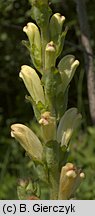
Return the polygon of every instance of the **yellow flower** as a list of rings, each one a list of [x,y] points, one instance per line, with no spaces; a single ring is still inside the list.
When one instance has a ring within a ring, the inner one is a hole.
[[[54,13],[56,14],[53,14],[50,20],[50,24],[49,25],[50,29],[50,33],[51,39],[56,45],[56,58],[59,56],[62,51],[63,47],[64,39],[65,39],[66,31],[62,32],[63,22],[64,24],[65,19],[66,18],[59,13]]]
[[[61,34],[64,21],[65,21],[65,17],[63,16],[59,13],[54,13],[56,14],[53,14],[50,20],[50,28],[51,38],[56,39],[56,35],[57,37],[60,33]]]
[[[71,163],[67,163],[66,165],[62,167],[61,172],[60,179],[59,188],[59,192],[58,199],[61,200],[67,200],[72,196],[79,185],[84,178],[85,177],[84,173],[79,170]]]
[[[61,119],[58,126],[57,135],[57,140],[60,144],[61,141],[61,146],[65,145],[66,146],[68,145],[68,141],[69,142],[74,130],[76,129],[79,124],[81,120],[81,115],[82,114],[78,113],[77,108],[71,108],[67,110]]]
[[[20,78],[22,78],[27,89],[31,96],[33,100],[37,103],[40,101],[44,104],[45,104],[45,101],[43,89],[41,83],[41,81],[35,70],[29,66],[25,65],[24,64],[21,68],[20,75],[19,73]]]
[[[39,121],[39,122],[41,125],[42,136],[45,143],[49,141],[57,139],[56,138],[56,122],[55,117],[52,117],[50,113],[51,112],[47,112],[43,113],[40,120]]]
[[[29,47],[30,55],[32,59],[32,61],[35,67],[41,72],[42,66],[42,51],[41,42],[41,38],[39,30],[37,26],[33,23],[29,22],[27,25],[27,26],[24,27],[23,30],[27,35],[29,40],[30,45]]]
[[[36,44],[37,48],[41,51],[41,38],[40,33],[38,28],[34,23],[30,22],[26,24],[28,25],[24,27],[23,30],[27,35],[29,39],[30,45],[33,46],[33,44]]]
[[[22,124],[13,124],[11,127],[11,136],[15,138],[18,142],[20,142],[21,145],[29,155],[31,158],[32,156],[32,159],[40,162],[42,161],[42,157],[43,149],[42,145],[40,141],[33,131],[26,126]]]
[[[79,61],[74,59],[76,58],[72,55],[66,55],[66,56],[62,58],[58,65],[58,69],[60,73],[62,79],[63,85],[63,91],[65,92],[66,89],[68,85],[72,79],[76,70],[77,66],[78,68],[79,62]]]
[[[48,69],[52,67],[55,67],[56,59],[56,47],[54,43],[53,42],[52,40],[51,42],[50,42],[46,45],[45,54],[45,69]]]

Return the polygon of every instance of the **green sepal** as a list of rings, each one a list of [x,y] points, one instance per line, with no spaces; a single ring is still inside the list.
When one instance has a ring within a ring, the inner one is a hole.
[[[37,103],[36,105],[35,101],[33,101],[33,99],[29,96],[24,97],[27,99],[25,100],[27,100],[31,103],[33,108],[34,114],[37,120],[39,121],[41,114],[37,107]]]
[[[27,195],[26,194],[25,188],[21,187],[23,186],[19,186],[17,187],[17,191],[18,199],[21,200],[26,200]]]
[[[56,43],[55,41],[56,47],[56,57],[58,57],[61,53],[63,49],[65,39],[67,32],[67,28],[63,31],[65,32],[62,32],[61,36],[60,34]]]
[[[69,153],[69,152],[66,146],[62,146],[62,148],[59,143],[55,140],[55,141],[52,140],[48,142],[47,141],[46,145],[48,148],[48,152],[50,147],[50,150],[51,148],[54,154],[55,161],[56,161],[59,167],[59,171],[61,167],[61,166],[65,164],[67,160]],[[47,160],[49,161],[49,156],[47,153]],[[47,162],[49,163],[51,162]]]
[[[26,180],[28,181],[28,182],[27,186],[25,186],[19,183],[19,185],[17,187],[17,194],[19,199],[22,200],[27,200],[30,195],[31,197],[32,193],[33,195],[35,191],[34,188],[33,181],[32,183],[31,179]],[[20,181],[22,181],[21,179]]]
[[[35,68],[42,74],[42,63],[39,57],[39,52],[35,46],[34,44],[32,47],[32,48],[29,49],[29,53],[30,53],[31,60]]]
[[[52,140],[46,143],[47,149],[46,148],[47,157],[48,165],[50,162],[50,158],[49,160],[50,156],[48,153],[49,152],[53,152],[54,159],[57,163],[59,165],[60,154],[59,156],[60,152],[60,146],[56,140]],[[50,151],[50,149],[51,149],[51,150]]]
[[[26,189],[27,196],[30,197],[28,196],[34,195],[39,196],[40,195],[40,191],[38,181],[33,182],[30,180],[28,185]]]
[[[35,103],[35,102],[31,96],[27,96],[26,94],[25,99],[32,104],[33,109],[35,117],[36,117],[37,121],[39,121],[41,117],[41,114],[47,110],[47,105],[42,104],[40,100],[38,103]]]
[[[31,48],[29,41],[23,40],[22,39],[22,43],[27,49],[31,58],[31,60],[35,68],[42,74],[42,70],[41,59],[39,57],[39,51],[37,51],[37,46],[36,48],[34,44]],[[35,51],[36,49],[36,53]]]
[[[29,52],[30,50],[30,45],[29,41],[23,40],[22,39],[22,43],[28,50]]]
[[[29,41],[23,40],[22,39],[22,43],[27,49],[31,58],[32,63],[37,70],[42,74],[42,67],[41,62],[39,56],[39,52],[37,52],[37,47],[36,49],[35,45],[31,47]],[[35,53],[35,48],[36,50],[36,56]]]

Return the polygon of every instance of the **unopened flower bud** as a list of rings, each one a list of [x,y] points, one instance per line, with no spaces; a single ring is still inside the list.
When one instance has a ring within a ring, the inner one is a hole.
[[[52,41],[48,43],[45,50],[45,69],[48,69],[52,67],[55,67],[56,59],[56,47],[54,43],[52,42],[54,41]]]
[[[29,182],[29,179],[19,179],[18,181],[18,185],[24,188],[26,188]]]

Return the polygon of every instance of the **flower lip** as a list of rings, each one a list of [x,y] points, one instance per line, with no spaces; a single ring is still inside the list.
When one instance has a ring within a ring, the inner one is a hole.
[[[65,21],[65,17],[59,13],[55,13],[54,15],[56,18],[59,17],[61,18],[61,21]]]
[[[11,137],[14,137],[15,130],[14,129],[14,125],[11,125]]]
[[[46,49],[46,51],[54,51],[55,52],[56,51],[56,47],[53,41],[51,41],[47,44]]]

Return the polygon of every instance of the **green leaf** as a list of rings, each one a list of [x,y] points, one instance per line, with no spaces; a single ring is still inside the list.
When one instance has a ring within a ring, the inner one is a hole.
[[[62,86],[62,90],[60,87],[60,93],[59,91],[57,92],[56,93],[56,101],[55,99],[56,103],[55,106],[56,110],[57,120],[58,122],[66,110],[67,109],[68,99],[68,95],[69,85],[68,87],[64,93],[63,92],[63,84]]]
[[[40,180],[41,181],[47,184],[48,184],[48,173],[47,166],[46,168],[44,164],[44,166],[40,165],[37,166],[37,171],[38,177]]]
[[[26,200],[27,197],[25,188],[21,187],[23,186],[18,186],[17,189],[17,193],[19,200]]]
[[[62,148],[56,140],[52,140],[46,143],[46,145],[47,147],[53,149],[55,161],[56,161],[59,167],[59,169],[66,163],[69,152],[66,146],[62,146]]]

